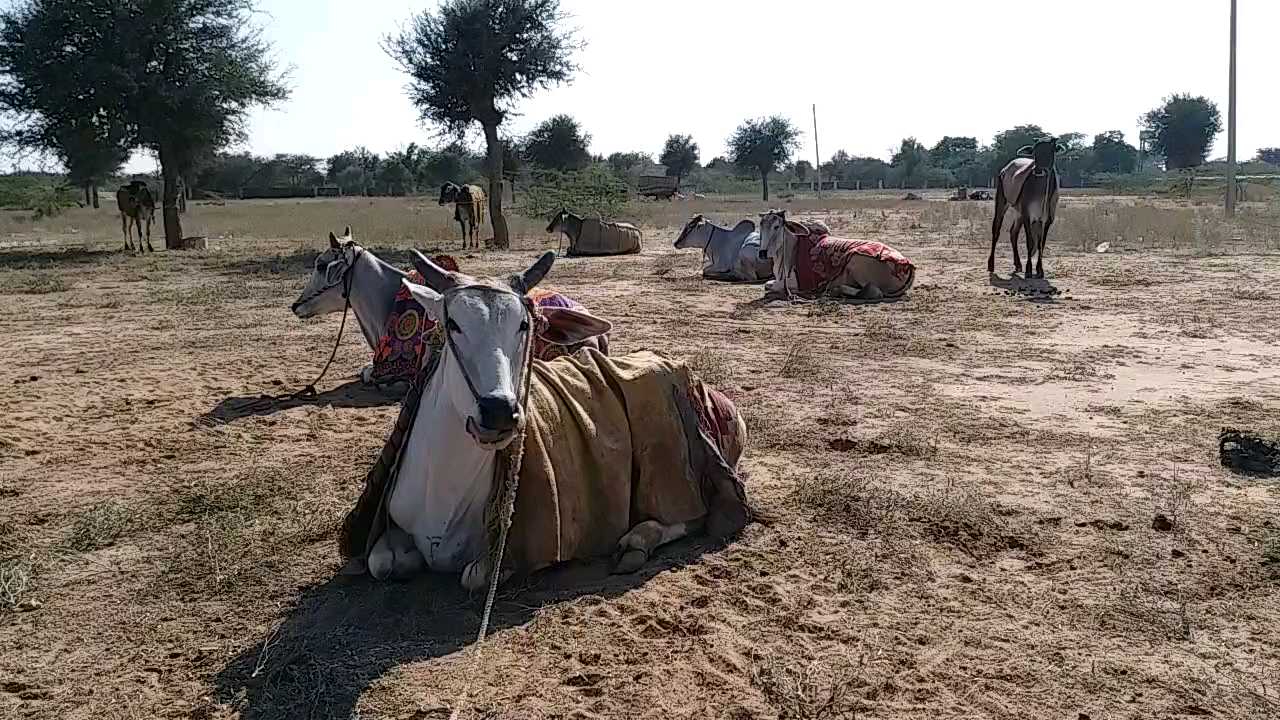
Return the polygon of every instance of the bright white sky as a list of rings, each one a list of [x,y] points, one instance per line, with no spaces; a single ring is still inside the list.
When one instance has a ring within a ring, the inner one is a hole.
[[[588,45],[577,58],[582,69],[574,81],[524,102],[507,132],[522,134],[553,113],[570,113],[591,133],[593,153],[639,150],[657,154],[669,132],[691,133],[701,147],[703,163],[725,152],[725,139],[743,119],[777,113],[788,116],[806,131],[799,157],[814,158],[810,103],[817,103],[823,161],[839,150],[885,158],[905,135],[931,145],[945,134],[974,136],[987,143],[996,131],[1034,122],[1055,133],[1122,130],[1135,145],[1138,117],[1173,91],[1207,95],[1219,104],[1225,125],[1227,110],[1229,0],[1075,0],[1067,2],[912,0],[562,0]],[[281,65],[291,67],[292,98],[276,109],[254,112],[247,149],[261,155],[292,151],[325,157],[360,143],[381,154],[412,142],[433,144],[435,130],[421,126],[403,90],[406,79],[381,49],[380,39],[434,1],[260,0],[260,21]],[[1252,157],[1258,147],[1280,145],[1280,93],[1275,92],[1280,1],[1239,0],[1239,157]],[[154,169],[154,160],[131,162],[133,170]],[[1219,138],[1212,155],[1226,155],[1225,133]]]

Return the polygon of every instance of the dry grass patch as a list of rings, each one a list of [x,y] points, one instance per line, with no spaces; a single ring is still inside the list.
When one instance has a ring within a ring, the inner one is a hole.
[[[734,381],[734,372],[732,364],[723,352],[706,348],[700,348],[684,357],[689,366],[693,369],[698,377],[706,383],[723,389]]]
[[[761,692],[766,703],[777,712],[778,717],[787,720],[836,720],[857,718],[859,712],[876,709],[876,703],[865,700],[863,695],[876,688],[863,663],[865,656],[856,658],[844,653],[832,653],[812,660],[806,660],[793,656],[755,654],[751,659],[751,684]]]
[[[33,558],[15,559],[0,561],[0,611],[10,611],[17,610],[23,603],[27,595],[33,586],[35,571]]]
[[[907,420],[896,422],[881,432],[870,437],[856,438],[837,437],[828,442],[828,447],[835,451],[868,455],[894,454],[917,459],[931,459],[938,455],[940,447],[940,439],[938,431],[918,421]]]
[[[75,518],[65,543],[71,550],[83,552],[104,548],[113,544],[128,531],[132,517],[131,511],[119,502],[111,499],[97,504]]]
[[[17,270],[0,274],[0,294],[29,295],[57,293],[72,289],[73,285],[69,282],[61,271],[49,271]]]
[[[955,548],[972,557],[982,559],[1007,550],[1037,551],[1042,542],[1041,533],[1032,523],[1016,520],[1022,512],[996,502],[976,488],[953,484],[917,491],[899,491],[858,470],[830,469],[821,473],[800,478],[789,497],[789,501],[800,512],[821,522],[830,529],[862,538],[878,537],[897,545],[926,541]]]
[[[803,343],[798,343],[789,348],[779,368],[779,374],[785,378],[811,381],[823,377],[829,373],[830,365],[826,357],[811,344]]]

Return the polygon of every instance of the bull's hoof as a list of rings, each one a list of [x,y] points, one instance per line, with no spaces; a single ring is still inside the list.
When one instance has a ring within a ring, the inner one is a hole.
[[[487,586],[489,571],[488,567],[489,563],[487,559],[481,559],[468,564],[464,569],[461,578],[461,584],[468,592],[474,592],[483,589]]]
[[[619,558],[612,572],[616,574],[628,574],[633,573],[640,569],[648,559],[648,555],[645,551],[638,549],[632,549],[623,553]]]
[[[363,575],[369,571],[369,566],[365,559],[361,557],[353,557],[347,562],[339,572],[340,575],[347,576],[359,576]]]

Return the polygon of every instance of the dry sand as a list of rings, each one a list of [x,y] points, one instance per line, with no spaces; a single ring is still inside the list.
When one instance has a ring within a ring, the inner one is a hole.
[[[1280,485],[1230,474],[1217,465],[1216,434],[1223,425],[1280,433],[1280,262],[1270,255],[1051,254],[1046,265],[1058,296],[1012,295],[987,279],[984,247],[913,231],[908,207],[889,234],[874,213],[823,215],[838,233],[886,238],[921,268],[908,301],[876,306],[760,304],[761,288],[700,281],[697,255],[669,248],[678,226],[649,227],[643,255],[558,261],[548,281],[615,322],[614,354],[647,348],[685,357],[736,400],[753,436],[743,466],[751,495],[777,519],[724,548],[691,541],[667,549],[636,576],[611,577],[598,562],[550,572],[500,594],[492,639],[472,658],[480,602],[447,577],[388,584],[339,577],[334,535],[394,417],[397,397],[360,388],[351,377],[369,356],[357,331],[349,332],[320,398],[245,417],[229,409],[241,398],[303,386],[326,358],[338,317],[301,323],[288,312],[312,256],[251,238],[212,240],[210,251],[129,257],[113,252],[0,252],[0,558],[19,606],[0,609],[0,716],[19,718],[444,718],[462,697],[462,717],[967,718],[1280,717]],[[532,259],[543,238],[528,237],[522,251],[464,256],[464,269],[509,270]],[[1152,529],[1156,513],[1172,519],[1171,532]],[[1008,244],[1002,243],[997,266],[1007,278]]]

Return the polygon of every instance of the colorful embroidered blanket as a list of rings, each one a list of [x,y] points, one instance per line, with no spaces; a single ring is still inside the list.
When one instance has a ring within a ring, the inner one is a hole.
[[[426,355],[442,346],[442,340],[435,331],[437,323],[428,316],[423,308],[402,285],[397,292],[393,306],[374,353],[373,378],[375,382],[383,383],[413,380]],[[560,308],[588,312],[581,304],[558,292],[535,288],[529,295],[535,307],[535,331],[533,353],[539,359],[548,360],[575,352],[590,341],[569,346],[558,344],[546,338],[549,322],[546,315],[538,310]],[[431,259],[437,264],[450,271],[459,271],[456,262],[450,256],[441,255]],[[416,271],[412,271],[407,278],[412,282],[421,284],[424,278]]]
[[[797,234],[797,254],[795,271],[799,291],[803,293],[824,293],[828,286],[842,275],[850,262],[860,255],[894,265],[894,276],[905,279],[913,270],[912,262],[895,249],[877,241],[866,241],[837,238],[819,232],[807,234]]]

